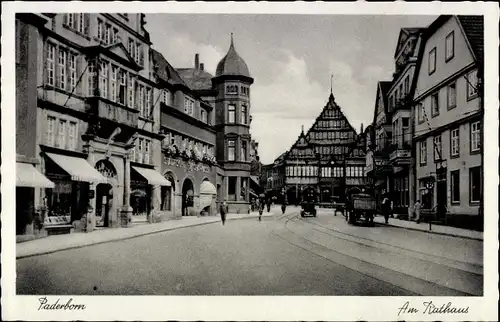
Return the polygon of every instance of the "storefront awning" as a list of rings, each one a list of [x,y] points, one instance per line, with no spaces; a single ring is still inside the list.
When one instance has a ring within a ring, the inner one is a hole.
[[[62,155],[51,153],[47,153],[47,156],[51,159],[65,171],[70,175],[72,180],[76,181],[94,183],[107,183],[107,179],[103,176],[84,159],[81,158]]]
[[[217,194],[217,192],[216,188],[213,184],[208,181],[203,181],[200,186],[200,194]]]
[[[167,186],[171,186],[171,183],[159,173],[152,169],[136,167],[132,167],[136,172],[140,174],[143,178],[147,180],[148,184],[153,185]]]
[[[47,188],[54,188],[54,183],[48,179],[33,166],[32,164],[16,162],[16,187],[31,187],[36,188],[34,187]]]
[[[258,176],[250,176],[251,180],[257,185],[261,185],[259,184],[259,180]]]

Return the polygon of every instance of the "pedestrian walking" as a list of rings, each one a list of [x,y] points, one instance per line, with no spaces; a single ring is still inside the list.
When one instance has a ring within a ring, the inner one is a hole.
[[[390,217],[393,218],[394,218],[393,202],[391,199],[390,204]]]
[[[227,212],[227,204],[225,199],[221,204],[220,206],[220,210],[222,225],[225,225],[226,216]]]
[[[282,213],[283,214],[285,214],[286,208],[286,200],[284,200],[281,207]]]
[[[390,201],[388,197],[387,196],[383,199],[382,204],[382,211],[384,215],[386,225],[387,224],[388,224],[389,217],[390,213]]]
[[[259,221],[261,221],[261,218],[264,210],[264,206],[265,202],[263,198],[262,200],[259,200],[258,208],[259,212]]]
[[[420,222],[421,205],[420,200],[417,200],[414,205],[414,213],[416,217],[416,223],[419,224]]]
[[[267,212],[270,212],[271,204],[272,204],[272,200],[269,198],[267,201]]]

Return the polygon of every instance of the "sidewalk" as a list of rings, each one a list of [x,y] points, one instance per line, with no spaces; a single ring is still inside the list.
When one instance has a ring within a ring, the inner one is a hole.
[[[184,217],[153,224],[138,224],[129,228],[115,228],[99,229],[89,233],[76,233],[60,235],[55,235],[16,244],[16,259],[51,253],[59,251],[88,246],[108,242],[122,240],[150,234],[188,227],[217,223],[221,222],[220,215],[215,216],[199,217]],[[227,214],[227,220],[258,218],[258,212],[253,212],[249,214]],[[273,212],[270,213],[264,212],[262,217],[270,217],[275,216]]]
[[[429,232],[429,223],[425,222],[418,224],[414,221],[409,221],[393,218],[389,218],[389,223],[385,225],[385,219],[381,216],[375,216],[374,221],[378,224],[418,231],[455,237],[457,237],[483,241],[483,232],[476,231],[458,228],[447,226],[433,224],[431,229]]]

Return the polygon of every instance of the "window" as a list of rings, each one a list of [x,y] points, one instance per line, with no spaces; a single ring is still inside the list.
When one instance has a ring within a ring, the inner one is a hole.
[[[79,23],[78,21],[78,26],[77,30],[81,33],[85,33],[85,35],[87,30],[86,27],[86,19],[85,14],[81,13],[77,15],[79,16],[78,17]]]
[[[113,28],[112,31],[112,43],[117,43],[119,38],[119,30],[117,28]]]
[[[52,43],[47,43],[47,84],[53,86],[55,86],[55,47]]]
[[[105,26],[105,38],[104,40],[105,44],[110,44],[112,39],[112,29],[111,25],[107,24]]]
[[[245,141],[241,141],[241,146],[240,161],[247,161],[247,142]]]
[[[57,146],[60,148],[66,148],[66,121],[64,120],[59,120],[58,129],[58,133]]]
[[[119,77],[119,82],[118,101],[119,103],[125,105],[126,103],[126,85],[127,75],[125,71],[124,70],[120,70]]]
[[[451,157],[455,157],[459,155],[460,151],[459,146],[459,128],[455,128],[457,129],[452,129],[450,132],[450,141],[451,139],[450,146],[450,153]]]
[[[235,105],[229,105],[228,108],[228,123],[235,123]]]
[[[242,105],[241,110],[241,124],[247,124],[248,122],[247,106],[246,105]]]
[[[404,90],[405,96],[409,94],[409,75],[405,78],[404,85]]]
[[[152,99],[151,94],[152,92],[150,87],[146,88],[146,99],[144,117],[148,119],[152,118],[151,117],[152,105]]]
[[[100,19],[98,17],[97,32],[97,38],[100,40],[104,40],[104,22]]]
[[[480,167],[473,167],[475,168],[470,168],[469,179],[469,186],[470,202],[473,203],[479,203],[481,200],[481,179],[480,175],[481,171]]]
[[[466,76],[467,86],[467,99],[471,99],[477,96],[478,92],[477,88],[478,88],[477,70],[475,70],[471,72]]]
[[[95,95],[96,83],[96,75],[97,77],[95,62],[94,60],[90,60],[88,63],[88,94],[89,96],[93,96]]]
[[[139,99],[138,104],[139,112],[139,116],[144,117],[144,95],[145,95],[144,91],[144,87],[143,85],[139,85]]]
[[[104,61],[100,62],[99,83],[99,88],[100,96],[104,98],[108,98],[108,79],[109,67],[108,62]]]
[[[111,72],[110,89],[111,87],[110,100],[114,102],[115,102],[117,97],[117,83],[118,69],[116,66],[112,66],[111,68]]]
[[[66,73],[67,53],[68,52],[61,48],[59,49],[58,62],[58,87],[64,90],[66,89]]]
[[[427,162],[427,143],[425,140],[420,142],[420,163],[421,165],[425,165]]]
[[[423,103],[418,103],[417,107],[418,117],[418,121],[419,123],[423,123],[424,122],[424,118],[425,108]]]
[[[236,191],[237,177],[228,177],[228,201],[236,201]]]
[[[448,109],[452,109],[452,108],[456,107],[456,83],[454,82],[447,87],[447,105]]]
[[[128,95],[127,106],[131,108],[135,108],[134,102],[135,94],[135,80],[132,74],[129,74],[128,79]]]
[[[185,97],[184,104],[184,112],[189,115],[193,116],[194,112],[194,100],[191,99],[187,97]]]
[[[227,85],[226,88],[226,94],[233,95],[237,95],[238,93],[238,86],[234,85]]]
[[[228,160],[231,161],[235,161],[235,140],[228,140],[228,148],[227,146],[228,152]]]
[[[450,181],[451,187],[451,203],[460,203],[460,179],[459,170],[455,170],[457,171],[451,171],[450,173],[451,183]]]
[[[162,102],[166,104],[166,105],[170,105],[170,91],[166,89],[165,88],[162,92]]]
[[[447,37],[446,35],[445,48],[445,61],[447,62],[450,60],[454,57],[454,31],[451,32]]]
[[[55,144],[55,134],[56,122],[56,118],[49,116],[47,118],[47,125],[46,144],[49,146],[54,146]]]
[[[435,161],[442,160],[442,154],[441,156],[442,150],[442,146],[441,135],[439,135],[434,137],[434,159]]]
[[[129,38],[128,43],[128,50],[130,55],[135,59],[136,45],[135,40],[131,38]]]
[[[76,86],[76,55],[72,53],[70,53],[68,54],[69,60],[69,64],[68,68],[69,70],[70,90],[74,90],[74,89]]]
[[[151,151],[150,147],[151,141],[149,140],[145,140],[144,160],[145,165],[150,163],[150,151]]]
[[[480,120],[476,122],[470,124],[471,132],[471,137],[470,135],[471,141],[471,152],[476,152],[480,151],[481,147],[481,139],[480,135],[481,127]]]
[[[68,149],[74,151],[76,150],[77,146],[77,123],[75,122],[69,122],[68,129]]]
[[[203,109],[201,109],[201,120],[203,123],[207,123],[208,121],[207,116],[207,112]]]
[[[136,161],[139,163],[143,163],[143,159],[144,143],[144,139],[142,138],[140,138],[136,141],[138,142],[137,149],[138,150],[137,153],[136,157],[137,157]]]
[[[428,71],[429,75],[435,72],[436,68],[436,47],[435,47],[429,52],[428,61]]]
[[[439,115],[439,94],[438,92],[431,95],[431,113],[433,117]]]

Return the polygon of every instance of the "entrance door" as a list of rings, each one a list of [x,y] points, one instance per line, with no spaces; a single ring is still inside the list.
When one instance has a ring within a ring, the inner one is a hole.
[[[447,183],[446,179],[442,180],[438,180],[436,188],[437,190],[436,201],[437,201],[436,206],[437,218],[440,219],[444,219],[445,213],[446,213],[447,197]]]
[[[112,187],[110,184],[98,184],[96,188],[96,227],[109,227],[109,220],[110,210],[113,202]]]

